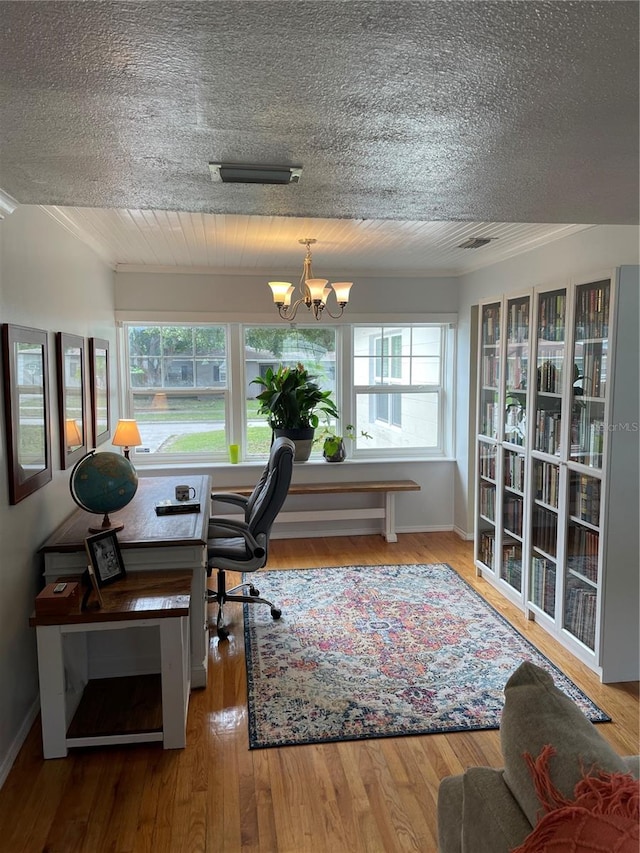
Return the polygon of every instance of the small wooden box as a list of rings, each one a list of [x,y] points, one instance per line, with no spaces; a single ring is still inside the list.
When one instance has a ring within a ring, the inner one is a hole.
[[[39,593],[35,600],[35,610],[36,616],[58,614],[62,615],[67,614],[74,610],[79,610],[81,599],[81,584],[77,582],[67,581],[65,589],[58,593],[53,592],[58,583],[50,583]]]

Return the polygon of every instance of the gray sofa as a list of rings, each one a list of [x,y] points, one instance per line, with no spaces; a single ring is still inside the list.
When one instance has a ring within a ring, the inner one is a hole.
[[[439,853],[508,853],[523,842],[538,821],[540,806],[529,769],[523,757],[525,752],[536,758],[546,744],[552,744],[557,753],[549,763],[552,781],[566,797],[572,798],[576,784],[582,777],[582,769],[594,766],[604,771],[631,773],[638,779],[640,764],[639,756],[622,758],[607,743],[572,701],[555,686],[549,673],[526,661],[516,670],[507,683],[500,733],[505,768],[472,767],[461,775],[442,779],[438,797]]]

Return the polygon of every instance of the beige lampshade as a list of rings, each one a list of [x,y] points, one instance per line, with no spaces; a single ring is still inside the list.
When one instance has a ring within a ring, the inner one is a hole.
[[[328,282],[326,279],[308,279],[304,282],[309,290],[312,301],[313,300],[318,300],[324,302],[326,297],[326,290]]]
[[[83,443],[81,434],[76,419],[66,419],[65,426],[65,437],[67,448],[79,447]]]
[[[272,291],[274,303],[285,303],[289,290],[292,286],[290,282],[273,281],[268,283]],[[289,296],[289,304],[290,302],[290,294]]]
[[[348,303],[349,299],[350,290],[353,285],[353,282],[334,282],[332,286],[336,296],[338,303]]]
[[[142,445],[142,440],[138,428],[137,423],[134,419],[119,419],[112,441],[113,446],[132,447]]]

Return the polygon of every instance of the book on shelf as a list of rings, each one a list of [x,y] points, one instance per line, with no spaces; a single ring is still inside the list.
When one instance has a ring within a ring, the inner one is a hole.
[[[577,585],[569,588],[565,608],[565,628],[578,639],[592,650],[595,646],[595,626],[597,599],[596,590]]]
[[[541,609],[548,615],[553,618],[555,614],[556,565],[551,561],[543,557],[533,556],[531,561],[532,575],[532,586],[531,591],[533,603]]]

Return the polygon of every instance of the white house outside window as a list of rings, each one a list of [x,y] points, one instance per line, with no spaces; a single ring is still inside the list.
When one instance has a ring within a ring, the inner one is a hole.
[[[409,452],[421,454],[441,452],[443,445],[443,402],[444,330],[442,324],[389,326],[354,326],[353,331],[353,363],[355,424],[358,434],[365,430],[372,440],[358,439],[358,448],[380,455],[386,453],[391,456]]]

